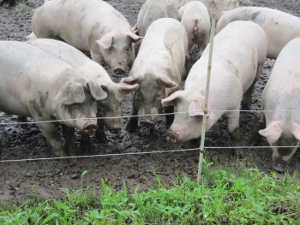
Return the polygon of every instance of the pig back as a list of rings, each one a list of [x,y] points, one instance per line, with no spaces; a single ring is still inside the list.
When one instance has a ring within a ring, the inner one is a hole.
[[[102,78],[102,84],[106,79],[111,80],[106,70],[99,64],[93,61],[80,51],[72,46],[68,44],[61,41],[50,39],[39,38],[37,39],[33,39],[25,42],[28,44],[32,45],[49,54],[56,58],[61,59],[72,67],[80,72],[87,78],[95,79]]]
[[[59,87],[66,78],[72,81],[80,80],[82,83],[82,79],[74,73],[74,70],[66,64],[60,60],[55,58],[48,54],[34,47],[24,43],[13,41],[0,41],[0,74],[1,78],[0,89],[0,94],[1,98],[0,105],[1,110],[11,114],[14,114],[26,116],[31,116],[28,107],[29,103],[34,99],[39,99],[42,95],[46,95],[48,101],[54,98],[55,94],[59,91]],[[44,102],[46,110],[51,111],[48,107],[51,105]]]
[[[142,6],[140,12],[139,12],[136,25],[139,33],[139,35],[143,36],[145,35],[148,28],[154,21],[160,18],[173,18],[179,20],[179,15],[177,11],[177,9],[172,2],[171,2],[167,0],[159,0],[161,1],[153,0],[147,0]]]
[[[177,70],[180,75],[177,76],[181,77],[184,67],[185,58],[188,53],[188,40],[186,31],[183,25],[178,21],[174,19],[170,18],[161,18],[152,23],[149,28],[145,36],[136,59],[138,61],[145,61],[142,59],[147,58],[147,62],[156,63],[153,65],[163,65],[168,68],[172,70]],[[134,63],[133,67],[136,66],[140,66],[143,64]]]
[[[272,120],[277,120],[279,119],[284,121],[284,125],[291,128],[293,122],[299,122],[300,118],[299,116],[300,104],[299,98],[300,94],[300,66],[299,62],[300,54],[300,38],[295,38],[286,45],[280,53],[275,63],[268,81],[266,85],[262,94],[262,106],[263,110],[266,110],[265,114],[268,125]]]
[[[76,1],[52,0],[47,2],[35,11],[32,21],[32,29],[37,38],[48,38],[61,39],[79,49],[88,51],[91,47],[89,43],[101,37],[94,37],[95,34],[104,34],[103,29],[113,29],[117,25],[123,26],[124,30],[131,31],[130,25],[124,16],[110,5],[104,1],[93,0],[85,1],[80,0]]]
[[[214,43],[214,50],[213,55],[214,61],[220,62],[217,67],[212,66],[212,70],[217,69],[221,71],[219,67],[222,66],[225,72],[230,68],[231,72],[240,80],[244,93],[248,90],[251,85],[258,77],[258,67],[263,65],[264,61],[266,60],[267,48],[267,39],[265,33],[261,27],[253,22],[249,21],[236,21],[229,24],[215,36]],[[203,53],[208,59],[209,49],[209,44]]]
[[[223,12],[221,17],[217,24],[216,30],[218,32],[230,23],[230,22],[238,20],[251,21],[255,22],[263,28],[267,36],[268,48],[268,58],[276,59],[279,53],[286,44],[291,40],[296,37],[300,37],[300,18],[290,14],[274,9],[262,7],[240,7],[229,11]],[[281,35],[284,33],[286,35]]]

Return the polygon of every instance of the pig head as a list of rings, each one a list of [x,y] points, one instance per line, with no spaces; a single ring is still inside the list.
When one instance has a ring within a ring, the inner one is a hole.
[[[296,151],[299,144],[300,138],[300,124],[294,123],[291,132],[284,131],[283,121],[277,120],[278,121],[273,121],[264,129],[259,131],[259,134],[265,137],[268,141],[273,151],[272,159],[273,167],[276,171],[281,171],[279,172],[285,171],[289,161]]]
[[[104,61],[109,64],[116,74],[124,73],[134,60],[134,52],[133,43],[140,41],[142,38],[137,35],[133,32],[129,23],[123,15],[109,4],[104,1],[92,0],[87,1],[83,0],[77,0],[75,5],[73,1],[55,0],[47,1],[47,2],[35,11],[32,20],[32,30],[37,38],[51,38],[61,40],[75,47],[80,50],[85,51],[90,53],[93,60],[101,64]],[[48,19],[53,17],[57,19]]]
[[[205,101],[204,96],[198,95],[191,98],[190,100],[185,91],[180,90],[175,92],[168,97],[162,100],[162,106],[176,106],[176,108],[179,113],[176,115],[173,123],[167,132],[167,140],[172,143],[178,143],[187,141],[191,139],[195,139],[201,136],[201,130],[202,122],[204,114],[204,107]],[[208,121],[206,129],[210,128],[211,121],[214,117],[209,107],[207,114],[209,120]],[[192,129],[197,125],[198,129]]]
[[[116,74],[122,74],[127,70],[127,66],[131,67],[135,58],[135,54],[133,44],[139,42],[142,38],[133,33],[130,28],[128,31],[114,29],[106,34],[102,37],[94,41],[94,43],[91,43],[91,48],[90,50],[91,54],[91,58],[95,61],[101,63],[102,59],[111,66],[111,67]]]
[[[141,124],[152,126],[154,125],[158,116],[157,114],[162,112],[161,100],[167,96],[170,89],[173,90],[178,86],[176,82],[172,81],[167,75],[163,74],[146,74],[140,77],[136,77],[130,76],[121,80],[122,83],[130,84],[131,85],[135,84],[139,84],[139,88],[133,93],[133,115],[139,115],[138,123]],[[131,126],[127,124],[127,129],[132,130]]]

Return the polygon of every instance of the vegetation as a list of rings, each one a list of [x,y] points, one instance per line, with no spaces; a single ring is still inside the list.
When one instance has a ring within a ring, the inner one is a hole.
[[[21,206],[13,206],[6,204],[0,205],[0,224],[43,224],[89,224],[106,225],[133,224],[137,225],[162,224],[247,224],[300,224],[300,187],[297,180],[298,173],[291,176],[285,175],[280,178],[274,173],[267,175],[255,169],[248,169],[243,166],[223,169],[213,169],[212,164],[204,161],[204,177],[201,185],[186,177],[178,177],[172,188],[166,188],[159,176],[155,175],[157,182],[152,189],[146,192],[140,192],[138,186],[133,193],[129,193],[124,180],[123,191],[113,191],[102,179],[102,190],[99,194],[88,189],[71,193],[65,188],[65,198],[50,200],[37,199]]]

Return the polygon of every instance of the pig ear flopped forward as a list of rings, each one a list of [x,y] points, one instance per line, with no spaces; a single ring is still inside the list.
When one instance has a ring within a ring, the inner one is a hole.
[[[200,117],[204,116],[204,112],[203,110],[204,104],[204,100],[202,99],[195,99],[190,103],[189,110],[189,116],[192,117],[196,117],[200,116]]]
[[[295,123],[293,126],[293,128],[292,133],[297,140],[300,140],[300,125]]]
[[[283,131],[282,126],[282,122],[280,121],[272,121],[265,129],[261,130],[259,130],[259,134],[267,138],[267,139],[270,144],[274,144],[280,137]]]
[[[55,99],[57,101],[61,104],[69,105],[77,103],[82,103],[85,99],[85,95],[83,87],[80,83],[72,82],[66,82],[68,83],[64,84],[56,96]]]
[[[163,106],[173,106],[177,104],[182,100],[184,96],[184,92],[182,90],[178,90],[180,91],[177,91],[172,94],[168,97],[163,99],[162,100],[161,102]]]
[[[127,84],[132,85],[140,83],[141,79],[140,81],[140,78],[131,76],[129,76],[125,78],[122,78],[120,83],[124,83]]]
[[[142,40],[144,38],[142,37],[137,35],[133,32],[128,32],[127,35],[131,38],[132,42],[136,43]],[[138,32],[137,29],[136,32]]]
[[[139,84],[136,84],[138,83],[132,85],[130,84],[123,83],[119,83],[117,88],[118,88],[119,93],[122,95],[126,95],[137,90],[139,88]]]
[[[96,101],[103,100],[109,95],[107,93],[101,86],[100,87],[98,83],[92,80],[91,80],[87,82],[87,86],[89,89],[91,94]]]
[[[157,81],[157,84],[166,88],[175,88],[179,85],[178,84],[170,79],[165,75],[162,75],[158,77],[156,81]]]
[[[113,42],[113,36],[111,32],[106,34],[101,38],[102,39],[96,40],[97,45],[98,44],[105,49],[108,49],[110,46],[111,48],[111,46]]]

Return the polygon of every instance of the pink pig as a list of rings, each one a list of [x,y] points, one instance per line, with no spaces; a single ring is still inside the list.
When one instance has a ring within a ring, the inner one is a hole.
[[[131,66],[135,57],[133,43],[140,41],[142,38],[133,33],[130,24],[122,14],[110,5],[104,1],[94,0],[71,0],[67,1],[63,0],[52,0],[47,2],[35,11],[32,20],[32,28],[34,33],[37,38],[52,38],[62,40],[82,51],[89,51],[92,59],[101,64],[103,60],[110,65],[116,74],[125,73],[127,66]]]
[[[267,127],[259,131],[259,134],[266,137],[273,151],[273,168],[278,171],[284,171],[290,159],[296,151],[299,144],[300,136],[300,114],[299,116],[300,104],[299,100],[300,92],[300,66],[299,62],[300,56],[300,38],[296,38],[289,42],[280,53],[273,68],[269,79],[263,91],[262,98],[262,109],[265,110],[262,119],[260,127]],[[282,146],[294,146],[287,148]]]
[[[253,22],[238,21],[231,23],[218,34],[215,37],[210,86],[210,93],[208,105],[209,108],[207,126],[207,130],[211,128],[219,119],[224,114],[228,120],[228,130],[232,139],[232,143],[236,145],[240,142],[239,131],[239,113],[240,103],[242,103],[242,108],[249,109],[251,104],[251,95],[253,91],[255,83],[259,76],[266,58],[266,36],[262,28]],[[175,119],[167,133],[167,140],[173,143],[183,142],[201,137],[201,126],[204,113],[203,110],[205,96],[207,72],[209,49],[209,44],[204,51],[202,56],[192,67],[186,80],[184,90],[180,90],[161,100],[164,106],[174,105],[176,109]]]

